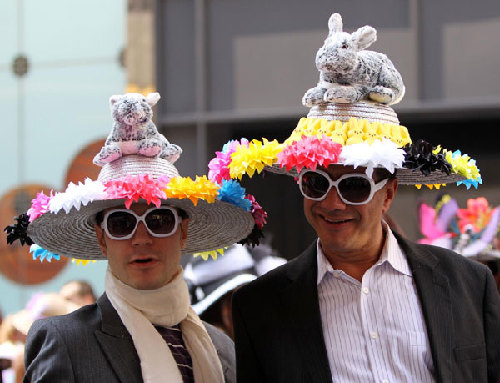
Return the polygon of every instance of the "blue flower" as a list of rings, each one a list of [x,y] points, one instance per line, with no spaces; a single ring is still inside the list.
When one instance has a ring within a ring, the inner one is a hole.
[[[230,203],[247,211],[251,211],[251,201],[245,198],[245,190],[237,181],[233,180],[223,180],[222,185],[218,193],[218,200]]]
[[[482,184],[482,178],[480,177],[477,178],[479,179],[467,179],[460,181],[457,182],[457,185],[464,184],[467,188],[468,191],[472,185],[475,189],[477,189],[479,184]]]
[[[49,263],[53,259],[60,260],[60,255],[52,253],[44,249],[38,245],[37,244],[33,244],[30,248],[30,253],[33,253],[33,260],[37,260],[39,258],[41,263],[45,258]]]

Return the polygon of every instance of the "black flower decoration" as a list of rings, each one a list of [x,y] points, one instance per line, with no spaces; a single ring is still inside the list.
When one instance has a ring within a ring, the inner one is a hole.
[[[7,234],[7,243],[12,245],[14,241],[19,240],[22,245],[32,245],[33,243],[32,239],[27,235],[27,229],[29,225],[29,217],[25,212],[17,217],[14,218],[17,222],[14,224],[7,226],[4,230]]]
[[[445,172],[448,176],[451,172],[451,166],[446,159],[443,153],[434,154],[433,151],[434,147],[429,143],[424,140],[420,139],[410,145],[407,145],[403,148],[406,152],[405,157],[404,167],[410,169],[418,169],[426,176],[435,171]]]
[[[256,223],[253,228],[251,233],[245,238],[239,241],[238,244],[247,245],[254,247],[259,245],[260,243],[260,239],[265,237],[264,236],[262,231]]]

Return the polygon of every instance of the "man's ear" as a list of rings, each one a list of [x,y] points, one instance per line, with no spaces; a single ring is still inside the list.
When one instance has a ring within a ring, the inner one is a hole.
[[[188,236],[188,234],[189,218],[183,218],[180,224],[181,234],[181,249],[183,249],[185,248]]]
[[[398,183],[397,178],[391,178],[393,179],[389,179],[384,189],[386,194],[385,195],[385,199],[383,204],[382,213],[385,214],[389,209],[396,194],[398,187]]]
[[[103,230],[101,226],[97,224],[94,225],[94,226],[97,239],[101,251],[106,258],[107,256],[107,248],[106,239]]]

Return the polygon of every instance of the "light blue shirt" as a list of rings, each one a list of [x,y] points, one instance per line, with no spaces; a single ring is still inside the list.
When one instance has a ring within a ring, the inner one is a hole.
[[[406,258],[391,231],[387,229],[387,238],[380,258],[377,263],[367,270],[360,282],[340,270],[334,270],[322,252],[319,239],[317,243],[317,260],[318,266],[317,285],[323,332],[332,376],[332,382],[378,382],[382,383],[395,382],[434,382],[434,368],[425,324],[413,277]]]

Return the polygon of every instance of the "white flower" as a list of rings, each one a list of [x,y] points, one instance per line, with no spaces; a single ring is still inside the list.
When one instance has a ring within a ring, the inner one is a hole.
[[[104,199],[107,195],[104,191],[104,185],[99,181],[94,181],[87,177],[84,182],[85,183],[79,182],[78,184],[70,183],[66,189],[66,191],[62,193],[58,193],[53,197],[51,199],[49,203],[49,209],[51,213],[57,213],[63,208],[67,214],[73,208],[79,210],[81,206],[85,206],[90,202],[100,199]]]
[[[396,168],[402,168],[405,156],[405,151],[397,146],[397,144],[387,139],[375,140],[371,145],[366,142],[344,146],[340,156],[340,163],[347,165],[351,165],[356,169],[358,166],[367,167],[366,174],[371,177],[374,168],[383,167],[393,174]]]

